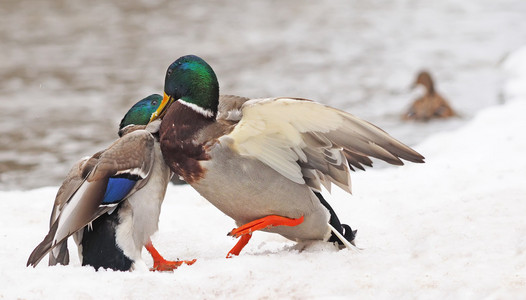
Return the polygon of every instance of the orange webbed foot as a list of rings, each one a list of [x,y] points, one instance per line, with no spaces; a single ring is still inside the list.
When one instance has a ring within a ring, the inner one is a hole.
[[[187,261],[186,260],[178,261],[170,261],[164,259],[155,261],[154,260],[154,264],[152,268],[150,268],[150,271],[172,271],[176,269],[183,264],[190,265],[191,265],[196,262],[196,259],[191,260]]]
[[[240,237],[240,239],[236,245],[227,253],[227,258],[238,255],[248,242],[252,236],[252,232],[263,229],[278,226],[296,226],[300,224],[304,221],[304,217],[302,216],[298,219],[290,218],[274,215],[270,215],[250,222],[232,230],[232,231],[227,234],[236,238]]]
[[[153,245],[151,241],[150,241],[144,246],[152,256],[154,262],[153,267],[149,271],[172,271],[176,269],[183,264],[191,265],[196,262],[196,259],[191,260],[187,261],[184,260],[180,261],[169,261],[163,258]]]

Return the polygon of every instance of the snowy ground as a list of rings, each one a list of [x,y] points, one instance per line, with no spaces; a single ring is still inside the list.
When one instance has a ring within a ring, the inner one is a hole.
[[[267,298],[364,298],[473,299],[488,298],[515,299],[526,294],[526,171],[526,139],[524,134],[526,105],[526,48],[513,54],[504,66],[510,77],[504,86],[508,103],[483,110],[469,123],[456,131],[434,135],[414,148],[426,156],[426,164],[411,164],[401,167],[360,172],[353,175],[354,195],[350,196],[337,189],[328,198],[342,220],[359,230],[357,244],[363,249],[359,254],[346,250],[338,251],[331,245],[323,243],[299,246],[276,235],[257,233],[240,257],[227,260],[223,257],[236,241],[225,235],[235,225],[187,186],[170,187],[163,208],[159,231],[154,238],[154,243],[167,258],[198,259],[195,265],[181,267],[173,273],[156,273],[96,271],[88,267],[81,267],[75,255],[71,266],[48,267],[43,263],[35,269],[25,267],[27,256],[47,231],[48,215],[57,187],[50,187],[27,191],[0,192],[0,208],[4,215],[0,220],[1,257],[0,280],[0,299],[26,298],[31,299],[53,298],[98,299],[213,298],[244,299]]]

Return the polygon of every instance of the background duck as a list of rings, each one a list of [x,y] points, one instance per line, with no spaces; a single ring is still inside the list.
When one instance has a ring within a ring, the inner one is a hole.
[[[336,215],[320,194],[322,185],[330,190],[332,182],[346,191],[351,192],[350,171],[352,166],[361,168],[372,163],[368,156],[376,157],[394,165],[403,165],[401,159],[423,163],[423,156],[390,136],[378,127],[342,111],[306,99],[294,98],[276,98],[243,100],[226,104],[219,99],[219,86],[215,73],[205,61],[193,54],[178,59],[170,65],[166,72],[163,102],[151,119],[163,118],[159,132],[162,155],[172,171],[181,176],[205,198],[224,213],[234,219],[238,227],[228,234],[241,239],[227,256],[238,255],[256,229],[276,233],[294,241],[321,240],[328,241],[333,234],[339,237],[340,242],[351,248],[349,241],[354,238],[353,232],[346,232],[343,226],[337,227],[330,223]],[[228,112],[217,113],[220,106],[225,108]]]
[[[171,174],[162,157],[157,139],[160,122],[148,123],[152,114],[160,105],[162,96],[153,94],[136,103],[127,113],[122,120],[119,127],[119,139],[106,149],[97,153],[91,157],[81,159],[72,167],[57,194],[51,215],[49,233],[30,255],[27,265],[36,266],[43,257],[50,251],[49,265],[69,264],[69,255],[67,247],[67,238],[73,234],[78,250],[82,265],[91,265],[97,269],[101,267],[124,271],[137,268],[146,268],[141,256],[142,247],[146,246],[154,258],[154,269],[167,270],[177,267],[183,262],[167,262],[160,256],[151,243],[150,236],[157,231],[161,206]]]
[[[428,121],[434,118],[440,118],[442,119],[452,117],[457,115],[446,100],[435,90],[434,83],[430,74],[426,71],[421,71],[418,75],[416,80],[412,86],[422,85],[426,89],[425,95],[415,100],[407,112],[401,117],[405,120],[409,120]]]

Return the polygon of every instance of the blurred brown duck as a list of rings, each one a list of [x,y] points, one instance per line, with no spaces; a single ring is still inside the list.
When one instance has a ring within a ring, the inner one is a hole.
[[[436,92],[431,75],[426,71],[421,71],[413,85],[415,87],[420,84],[426,88],[426,94],[423,96],[415,100],[407,112],[401,117],[405,120],[430,121],[429,120],[435,118],[443,119],[455,116],[457,115],[446,100],[438,93]]]

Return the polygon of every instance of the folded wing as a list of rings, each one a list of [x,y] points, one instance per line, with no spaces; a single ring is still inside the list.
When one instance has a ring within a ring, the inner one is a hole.
[[[106,150],[98,153],[83,163],[81,180],[73,175],[71,180],[65,180],[58,193],[52,214],[50,230],[44,239],[33,251],[28,260],[27,265],[36,266],[41,259],[53,248],[60,245],[71,235],[84,227],[101,215],[111,210],[145,184],[152,167],[154,138],[148,131],[140,130],[128,134],[116,141]]]
[[[71,168],[58,191],[55,200],[50,219],[50,228],[53,226],[64,206],[82,184],[84,180],[83,175],[83,170],[90,157],[85,157],[80,160]],[[65,265],[69,264],[69,253],[66,242],[58,244],[50,253],[49,260],[49,266],[60,264]]]

